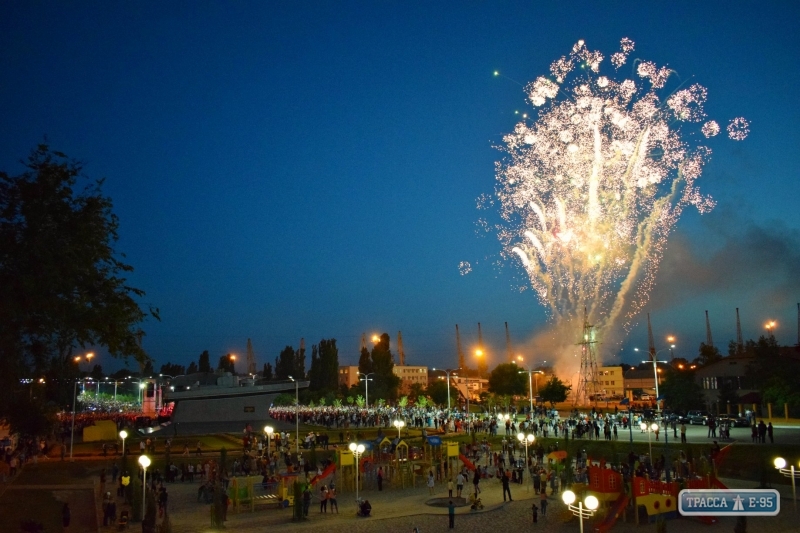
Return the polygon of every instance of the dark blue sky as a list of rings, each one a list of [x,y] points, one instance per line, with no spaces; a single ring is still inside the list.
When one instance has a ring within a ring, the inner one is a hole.
[[[677,354],[693,357],[705,334],[704,309],[709,309],[717,345],[734,337],[735,306],[741,308],[744,337],[761,335],[766,318],[778,319],[778,341],[796,343],[796,303],[800,298],[800,232],[798,165],[798,4],[791,2],[711,2],[617,3],[461,2],[137,2],[5,2],[0,9],[0,168],[15,173],[20,159],[46,135],[52,147],[86,162],[86,175],[105,179],[121,223],[119,249],[136,269],[130,282],[148,292],[145,301],[161,308],[162,322],[146,324],[145,347],[157,362],[187,363],[207,348],[215,358],[227,352],[244,354],[247,337],[252,338],[259,364],[273,359],[284,346],[336,337],[343,363],[355,363],[361,333],[402,331],[408,363],[455,366],[454,324],[460,324],[465,346],[475,342],[480,321],[490,350],[502,358],[505,320],[519,349],[548,323],[532,292],[514,291],[513,269],[493,267],[500,245],[495,238],[476,235],[476,196],[493,191],[497,145],[516,123],[515,110],[529,111],[520,85],[491,75],[496,69],[522,84],[541,75],[579,39],[610,55],[625,35],[637,42],[633,56],[663,64],[709,88],[708,114],[722,123],[737,115],[750,119],[752,133],[744,143],[719,140],[699,185],[720,203],[705,217],[687,210],[672,239],[650,306],[657,338],[671,332],[680,338]],[[631,347],[647,345],[642,321],[618,354],[635,361]],[[461,277],[458,262],[470,261],[474,272]],[[106,368],[119,366],[106,358],[99,361]],[[547,359],[546,354],[524,354],[533,359]]]

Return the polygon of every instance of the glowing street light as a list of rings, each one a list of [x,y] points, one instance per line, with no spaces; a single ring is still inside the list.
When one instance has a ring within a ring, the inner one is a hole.
[[[773,319],[765,324],[765,328],[767,329],[768,337],[770,338],[774,338],[774,330],[777,324]]]
[[[372,338],[371,339],[373,343],[377,343],[380,342],[380,338],[377,334],[373,334]]]
[[[562,499],[572,513],[574,515],[579,517],[580,527],[580,533],[584,532],[583,523],[583,519],[592,517],[599,505],[599,501],[596,497],[591,495],[586,497],[583,502],[579,501],[576,507],[574,504],[577,498],[574,492],[567,490],[562,495]]]
[[[349,449],[353,454],[355,458],[356,472],[356,501],[359,501],[358,495],[358,491],[359,483],[358,485],[359,475],[359,459],[361,455],[365,450],[364,444],[357,444],[354,442],[349,443]]]
[[[794,465],[790,465],[789,468],[786,468],[787,464],[786,460],[781,457],[779,457],[774,460],[774,467],[783,475],[791,478],[792,490],[793,497],[794,511],[796,514],[797,510],[796,486],[795,479],[800,475],[800,471],[796,470]]]
[[[273,427],[269,426],[265,426],[264,431],[267,435],[267,443],[268,447],[267,452],[267,456],[269,459],[270,455],[270,443],[274,429]]]
[[[145,518],[146,502],[146,469],[150,466],[151,462],[150,458],[145,455],[141,455],[138,460],[143,469],[143,485],[142,508],[142,522]]]
[[[398,432],[398,441],[400,440],[401,436],[401,429],[405,426],[405,422],[402,420],[394,420],[393,425],[397,428]]]
[[[659,429],[658,424],[654,423],[648,426],[648,424],[643,421],[640,425],[641,430],[647,433],[648,435],[649,452],[651,462],[653,461],[652,456],[652,447],[650,434],[655,431]]]
[[[128,434],[126,430],[122,430],[118,433],[122,441],[122,452],[123,458],[125,455],[125,440],[128,436]]]
[[[525,465],[527,468],[528,460],[528,445],[533,443],[535,441],[535,437],[533,434],[529,434],[525,435],[525,434],[521,432],[516,435],[519,441],[525,444]],[[526,489],[529,493],[530,487],[530,478],[528,483]]]

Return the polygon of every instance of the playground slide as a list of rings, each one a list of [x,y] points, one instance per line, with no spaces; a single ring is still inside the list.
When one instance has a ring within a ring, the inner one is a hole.
[[[310,482],[312,486],[316,484],[319,481],[326,478],[335,472],[336,468],[335,463],[331,463],[321,474],[316,476],[312,478]]]
[[[462,461],[469,471],[474,471],[475,469],[475,465],[468,459],[463,455],[459,454],[459,459]]]
[[[614,525],[625,508],[630,498],[625,494],[621,494],[617,500],[611,506],[605,519],[597,525],[595,527],[595,533],[607,533]]]

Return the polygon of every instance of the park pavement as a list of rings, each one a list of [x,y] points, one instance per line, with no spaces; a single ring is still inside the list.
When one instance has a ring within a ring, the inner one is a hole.
[[[425,505],[429,499],[447,497],[446,485],[437,483],[434,495],[430,495],[426,486],[400,489],[385,486],[383,492],[372,488],[360,491],[359,495],[369,500],[373,508],[373,516],[364,519],[355,515],[355,491],[338,492],[339,513],[320,513],[316,491],[310,508],[308,520],[300,522],[292,522],[292,509],[258,508],[253,512],[246,510],[237,513],[231,506],[225,528],[235,530],[239,533],[260,532],[266,528],[279,527],[288,531],[321,530],[328,532],[366,533],[412,532],[416,527],[422,533],[448,530],[447,509]],[[503,502],[501,484],[497,479],[481,480],[481,496],[484,506],[483,511],[472,511],[469,506],[456,508],[455,528],[472,532],[493,531],[499,529],[518,532],[546,528],[549,533],[578,533],[579,522],[567,511],[558,494],[548,494],[548,514],[543,517],[540,512],[536,525],[532,522],[531,504],[540,505],[539,496],[526,489],[526,485],[511,484],[513,502]],[[197,503],[197,483],[169,484],[170,498],[170,514],[173,533],[189,533],[210,531],[210,505]],[[778,486],[782,496],[782,511],[778,517],[748,518],[748,533],[786,533],[799,531],[791,505],[791,491],[788,486]],[[723,518],[715,525],[710,526],[688,518],[679,518],[667,522],[667,531],[674,528],[682,533],[697,533],[732,532],[736,519]],[[639,533],[656,525],[636,525],[630,515],[628,523],[620,521],[612,528],[615,533]],[[730,488],[752,488],[756,485],[754,481],[723,479]],[[589,532],[595,529],[588,522],[584,529]],[[465,495],[472,486],[469,482],[465,487]]]

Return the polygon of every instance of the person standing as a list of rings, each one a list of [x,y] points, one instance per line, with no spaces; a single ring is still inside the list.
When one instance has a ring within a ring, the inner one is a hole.
[[[449,525],[449,529],[454,529],[455,506],[452,500],[450,500],[448,506]]]
[[[378,490],[382,492],[383,478],[383,471],[382,467],[379,467],[377,474],[377,480]]]
[[[460,498],[462,497],[462,492],[465,480],[463,473],[459,473],[456,479],[456,485],[457,497]]]
[[[513,501],[510,490],[510,486],[509,473],[505,472],[502,476],[501,483],[502,481],[502,486],[504,502],[506,501],[506,494],[508,494],[508,501]]]
[[[320,499],[320,513],[324,513],[327,514],[327,505],[329,492],[326,486],[324,484],[321,488]]]
[[[686,443],[686,429],[685,422],[681,422],[680,431],[681,439],[681,443]]]
[[[330,503],[330,507],[332,514],[335,510],[338,515],[338,505],[336,497],[336,493],[335,484],[332,483],[328,495],[328,499]]]
[[[543,517],[546,516],[546,512],[548,501],[547,502],[546,488],[546,484],[545,486],[540,494],[540,504],[541,512]]]
[[[452,494],[454,486],[452,476],[448,481],[447,485],[448,491],[448,497],[451,498],[452,498]]]
[[[303,516],[307,518],[309,510],[312,494],[309,486],[306,487],[303,493]]]
[[[773,427],[772,422],[769,422],[767,428],[767,434],[769,438],[771,444],[774,444],[774,437],[773,432],[774,428]]]
[[[434,493],[435,481],[433,472],[431,471],[429,474],[428,478],[427,485],[429,489],[429,494],[433,495]]]

